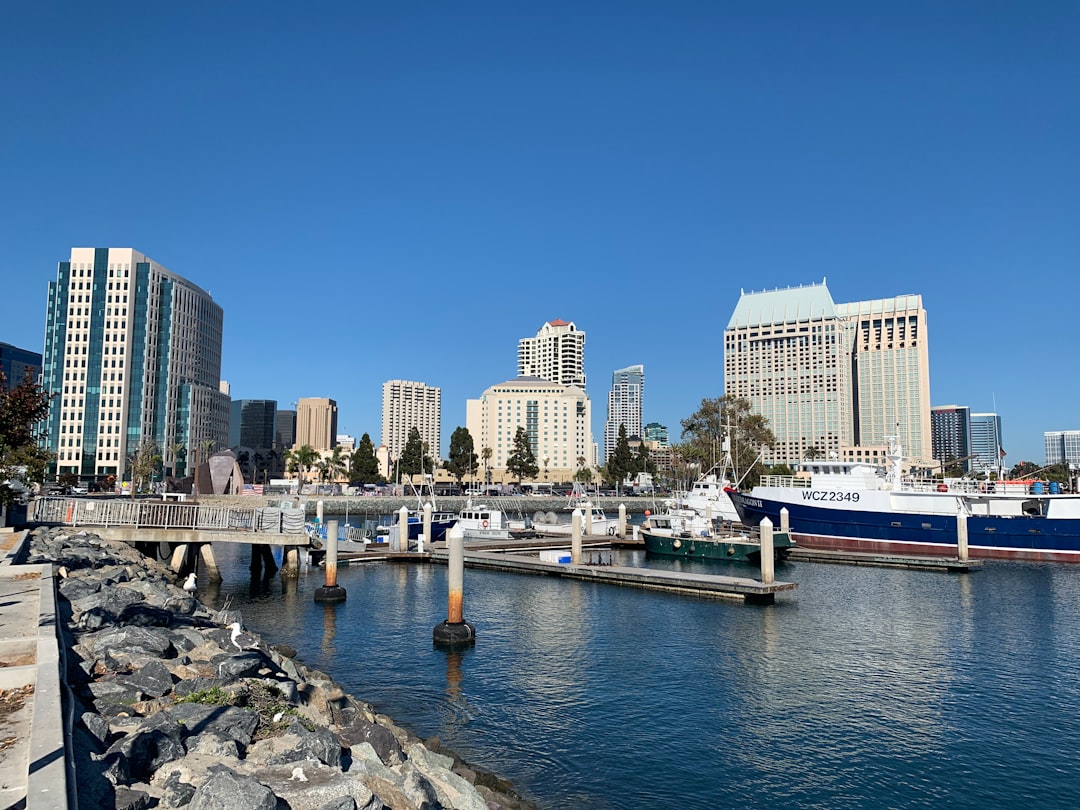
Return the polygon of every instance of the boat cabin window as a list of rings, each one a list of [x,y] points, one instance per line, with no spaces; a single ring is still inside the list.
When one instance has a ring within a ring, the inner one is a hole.
[[[1046,503],[1045,499],[1028,499],[1023,502],[1022,508],[1024,515],[1033,516],[1045,517],[1046,513]]]

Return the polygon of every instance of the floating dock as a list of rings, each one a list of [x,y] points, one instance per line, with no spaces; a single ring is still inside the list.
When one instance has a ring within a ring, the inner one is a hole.
[[[957,558],[937,557],[922,555],[901,555],[884,553],[813,549],[799,546],[789,550],[788,561],[829,563],[862,566],[887,567],[940,571],[952,573],[968,573],[982,566],[981,560],[961,560]]]

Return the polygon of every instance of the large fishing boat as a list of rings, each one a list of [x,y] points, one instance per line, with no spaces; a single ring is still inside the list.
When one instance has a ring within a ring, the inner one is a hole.
[[[696,510],[671,506],[658,514],[648,514],[638,531],[648,553],[662,556],[712,560],[730,560],[761,563],[761,546],[759,533],[731,526],[729,522],[708,519]],[[773,531],[773,552],[775,561],[785,561],[795,544],[789,533]]]
[[[959,532],[966,531],[968,551],[971,557],[1080,562],[1080,495],[1062,492],[1060,485],[1038,481],[980,481],[965,479],[916,479],[902,475],[903,452],[897,437],[890,437],[886,467],[832,460],[804,462],[797,476],[765,476],[748,492],[730,492],[744,526],[758,526],[766,516],[779,529],[782,509],[787,509],[792,535],[802,547],[814,548],[957,556]]]

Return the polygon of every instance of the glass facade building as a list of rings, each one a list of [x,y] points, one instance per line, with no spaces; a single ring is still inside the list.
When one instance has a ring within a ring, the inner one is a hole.
[[[604,430],[604,443],[605,461],[611,457],[617,444],[620,426],[625,426],[627,437],[642,438],[642,419],[644,376],[644,368],[641,364],[614,371],[612,377],[612,385],[608,398],[608,412]]]
[[[113,473],[121,481],[132,457],[144,442],[153,442],[162,457],[165,475],[172,474],[179,457],[188,469],[209,446],[224,447],[228,440],[229,400],[220,390],[223,312],[206,291],[131,248],[72,248],[70,260],[59,263],[56,280],[49,283],[42,385],[55,395],[45,425],[45,446],[56,454],[51,473],[72,473],[84,481]]]
[[[0,370],[3,374],[4,380],[1,384],[8,390],[16,386],[24,380],[28,373],[32,380],[37,382],[40,375],[43,359],[41,354],[17,347],[0,341]]]

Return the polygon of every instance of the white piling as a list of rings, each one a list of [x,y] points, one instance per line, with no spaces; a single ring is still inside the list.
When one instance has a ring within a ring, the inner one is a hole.
[[[322,500],[318,500],[316,506],[316,518],[320,527],[324,526],[324,503]]]
[[[766,517],[760,521],[760,560],[761,580],[762,584],[772,584],[774,580],[774,556],[773,525],[770,519]]]
[[[626,536],[626,508],[625,504],[619,504],[619,513],[617,531],[618,537],[623,538]]]
[[[593,532],[593,511],[591,503],[585,508],[584,525],[584,533],[587,535],[592,536]]]
[[[408,551],[408,535],[409,531],[408,522],[408,508],[403,505],[399,511],[399,528],[396,548],[392,547],[390,551]]]
[[[580,509],[575,509],[572,514],[572,537],[571,560],[572,564],[579,565],[581,560],[582,544],[582,513]]]
[[[432,518],[433,506],[431,502],[426,502],[423,506],[423,525],[422,534],[418,542],[418,551],[422,553],[424,540],[432,537]]]
[[[968,561],[968,518],[967,514],[961,511],[957,516],[957,548],[959,561]]]
[[[780,511],[780,530],[785,533],[790,533],[790,517],[788,507],[782,507]]]

